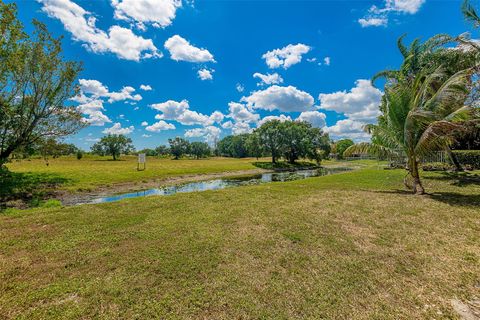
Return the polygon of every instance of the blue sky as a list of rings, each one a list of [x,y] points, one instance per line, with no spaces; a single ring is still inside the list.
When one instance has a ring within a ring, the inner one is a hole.
[[[83,94],[69,102],[78,107],[91,125],[79,133],[66,139],[86,150],[104,133],[123,133],[131,137],[138,149],[166,144],[169,137],[181,136],[189,139],[212,142],[226,135],[247,132],[274,116],[283,119],[301,119],[323,128],[335,139],[350,137],[358,141],[369,139],[361,129],[364,124],[374,122],[382,92],[367,81],[379,70],[396,67],[402,62],[396,46],[396,39],[406,32],[408,43],[418,36],[424,39],[439,33],[459,34],[469,30],[470,26],[462,18],[459,1],[406,0],[356,1],[202,1],[158,0],[101,0],[91,1],[69,0],[17,0],[20,19],[30,32],[32,17],[44,22],[55,36],[63,36],[64,55],[68,59],[82,61],[84,68],[78,79]]]

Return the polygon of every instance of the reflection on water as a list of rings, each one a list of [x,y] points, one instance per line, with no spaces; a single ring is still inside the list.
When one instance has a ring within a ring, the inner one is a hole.
[[[99,198],[94,199],[88,203],[99,203],[119,201],[123,199],[156,195],[159,196],[163,196],[172,195],[178,193],[184,193],[211,190],[226,189],[224,188],[264,183],[290,181],[303,179],[311,177],[323,176],[327,175],[352,170],[349,168],[318,168],[320,169],[308,170],[302,170],[283,172],[277,172],[265,173],[256,175],[237,178],[226,178],[204,181],[196,182],[151,189]]]

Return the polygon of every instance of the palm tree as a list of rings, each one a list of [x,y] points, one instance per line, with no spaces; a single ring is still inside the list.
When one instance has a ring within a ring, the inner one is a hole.
[[[471,4],[469,0],[464,0],[464,1],[461,8],[463,14],[466,20],[472,22],[475,28],[478,28],[480,25],[480,18],[477,13],[475,9]]]
[[[371,143],[364,143],[355,145],[347,149],[346,154],[358,152],[368,152],[386,155],[396,155],[400,153],[406,156],[408,173],[404,183],[409,186],[407,176],[412,178],[411,187],[416,194],[423,194],[424,190],[419,173],[419,161],[426,155],[435,151],[445,149],[451,143],[450,132],[455,129],[462,127],[462,122],[474,116],[477,111],[473,106],[463,106],[468,95],[471,76],[475,69],[474,64],[470,59],[458,59],[458,65],[446,64],[440,64],[445,58],[464,54],[457,50],[446,49],[443,45],[452,40],[443,34],[432,38],[422,44],[416,39],[408,48],[402,44],[403,36],[398,41],[400,51],[404,57],[404,61],[400,69],[383,71],[373,77],[374,81],[380,77],[386,78],[385,92],[380,109],[382,113],[378,120],[378,124],[365,126],[366,131],[372,134]]]

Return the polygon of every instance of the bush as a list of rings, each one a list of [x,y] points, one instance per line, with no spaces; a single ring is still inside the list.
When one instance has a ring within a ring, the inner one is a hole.
[[[480,150],[454,150],[453,152],[460,164],[463,166],[474,169],[480,169]]]
[[[82,159],[83,155],[83,152],[79,150],[76,152],[76,156],[77,160],[78,160]]]
[[[438,162],[434,162],[432,163],[426,163],[422,164],[422,167],[423,171],[446,171],[451,170],[453,169],[452,165],[446,163]]]

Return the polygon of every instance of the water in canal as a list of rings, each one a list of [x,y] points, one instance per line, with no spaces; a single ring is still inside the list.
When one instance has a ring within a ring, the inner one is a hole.
[[[311,177],[323,176],[352,170],[349,168],[318,168],[320,169],[302,170],[279,172],[271,172],[250,176],[231,178],[225,178],[203,181],[195,182],[150,189],[140,191],[97,198],[90,201],[87,203],[101,203],[118,201],[123,199],[130,198],[150,196],[163,196],[172,195],[178,193],[183,193],[222,189],[255,184],[290,181],[303,179]]]

